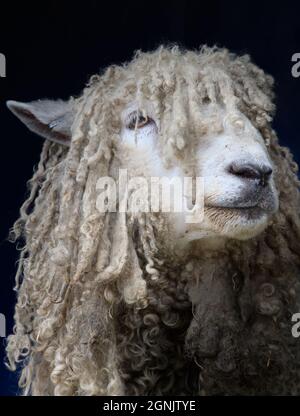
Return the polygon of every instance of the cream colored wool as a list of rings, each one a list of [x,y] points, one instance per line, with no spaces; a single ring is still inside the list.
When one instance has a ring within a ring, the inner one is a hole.
[[[247,55],[239,57],[223,49],[203,47],[200,51],[183,51],[176,47],[162,47],[151,53],[138,53],[131,62],[123,66],[111,66],[101,75],[93,76],[80,97],[72,100],[76,115],[72,130],[72,141],[69,150],[55,143],[45,142],[39,164],[30,182],[30,195],[21,208],[21,214],[12,231],[12,240],[25,239],[25,245],[21,253],[16,282],[17,298],[14,332],[8,339],[7,351],[8,365],[13,370],[21,366],[20,385],[26,395],[85,395],[160,394],[177,393],[178,374],[187,374],[187,370],[181,370],[184,354],[177,345],[183,340],[192,318],[192,302],[188,297],[188,283],[198,270],[196,281],[208,271],[195,244],[184,260],[169,257],[159,233],[164,220],[155,214],[134,218],[130,215],[97,212],[95,186],[99,176],[109,176],[114,162],[114,150],[120,129],[120,111],[135,98],[143,109],[143,100],[150,100],[160,124],[159,139],[164,158],[168,162],[177,154],[188,151],[189,114],[198,115],[200,104],[210,102],[239,108],[263,135],[276,168],[276,185],[280,192],[280,208],[269,227],[257,238],[243,242],[231,242],[212,262],[216,273],[230,275],[233,283],[235,274],[242,274],[242,287],[250,286],[253,294],[250,303],[260,305],[261,284],[273,279],[284,299],[280,307],[285,310],[283,321],[287,323],[292,309],[297,310],[296,295],[299,291],[300,233],[297,167],[289,151],[279,146],[276,135],[270,124],[275,108],[273,103],[272,78],[252,63]],[[212,113],[209,119],[198,117],[199,123],[192,128],[204,134],[208,126],[221,129]],[[193,394],[213,393],[200,369]],[[233,381],[223,392],[244,392]],[[180,335],[168,338],[168,327]],[[198,362],[195,357],[193,371],[199,371]],[[255,387],[248,388],[247,392],[255,393]]]

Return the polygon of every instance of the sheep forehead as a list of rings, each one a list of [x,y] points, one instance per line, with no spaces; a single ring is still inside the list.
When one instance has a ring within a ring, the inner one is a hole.
[[[225,132],[234,136],[246,135],[259,140],[262,139],[261,135],[245,114],[240,111],[237,107],[232,107],[228,108],[223,105],[217,104],[205,104],[199,105],[198,120],[193,119],[187,112],[187,116],[189,119],[189,125],[197,129],[199,122],[202,124],[206,124],[206,128],[205,135],[213,135]],[[131,112],[138,110],[139,106],[137,100],[130,101],[121,112],[122,125],[126,125],[126,119]],[[155,120],[158,128],[160,123],[155,114],[153,103],[146,98],[143,102],[143,109],[147,114],[150,117]]]
[[[121,111],[121,120],[124,125],[126,121],[126,119],[131,112],[136,111],[138,110],[140,106],[139,105],[137,100],[132,100],[134,101],[131,101],[126,105],[124,107]],[[150,100],[146,99],[144,100],[143,101],[143,106],[142,110],[144,110],[147,114],[147,115],[155,120],[156,116],[155,118],[154,108]]]
[[[225,112],[226,113],[221,114],[222,119],[222,123],[225,131],[227,131],[235,135],[248,135],[252,137],[261,138],[261,135],[257,129],[248,118],[242,112],[237,109],[233,109]]]

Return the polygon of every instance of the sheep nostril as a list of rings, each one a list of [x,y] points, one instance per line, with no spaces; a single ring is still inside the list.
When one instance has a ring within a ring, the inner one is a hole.
[[[241,178],[249,179],[258,180],[261,186],[265,186],[268,182],[271,176],[272,172],[272,168],[267,165],[260,165],[249,163],[234,162],[230,164],[228,169],[229,173],[230,173]]]

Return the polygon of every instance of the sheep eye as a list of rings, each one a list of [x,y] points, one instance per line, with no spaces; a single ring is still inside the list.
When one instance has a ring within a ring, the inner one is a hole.
[[[141,128],[151,123],[152,121],[153,120],[146,115],[145,116],[141,113],[134,112],[130,114],[129,119],[127,126],[129,129],[133,130],[136,128]]]

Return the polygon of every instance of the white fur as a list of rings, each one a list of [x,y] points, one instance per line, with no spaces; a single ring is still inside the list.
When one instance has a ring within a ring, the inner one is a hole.
[[[247,189],[252,183],[228,172],[228,166],[233,162],[240,161],[273,167],[267,148],[260,133],[242,113],[235,109],[229,112],[219,108],[219,117],[224,128],[220,133],[210,132],[204,135],[200,135],[189,143],[192,148],[193,160],[188,160],[176,157],[172,168],[167,167],[160,152],[159,141],[159,124],[154,116],[149,103],[147,103],[147,114],[154,120],[150,124],[135,130],[129,129],[126,125],[126,120],[130,113],[137,110],[137,103],[132,103],[122,112],[122,122],[121,141],[119,145],[119,157],[123,167],[129,168],[129,175],[151,177],[166,177],[171,178],[175,176],[183,178],[186,172],[192,172],[196,176],[203,177],[205,186],[204,191],[205,204],[227,208],[250,208],[256,205],[257,201],[245,196]],[[271,214],[278,208],[278,198],[274,183],[273,177],[270,178],[267,191],[272,207],[264,211],[258,218],[248,219],[243,216],[236,215],[220,227],[205,214],[202,223],[190,224],[185,223],[185,213],[169,213],[169,220],[175,239],[183,239],[187,242],[205,237],[218,236],[224,236],[242,239],[254,236],[263,230],[267,224]],[[258,195],[258,200],[263,198]],[[260,205],[265,205],[263,200]]]

